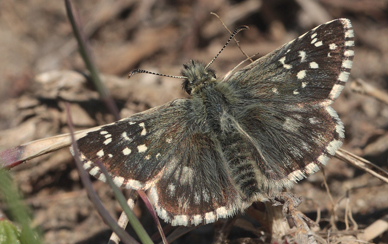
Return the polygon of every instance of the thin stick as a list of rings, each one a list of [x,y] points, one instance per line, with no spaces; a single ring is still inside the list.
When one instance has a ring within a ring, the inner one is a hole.
[[[93,60],[91,56],[90,50],[86,44],[86,39],[78,24],[75,19],[73,9],[70,0],[65,0],[65,5],[67,14],[73,30],[74,35],[78,43],[79,47],[79,51],[84,62],[90,73],[91,79],[97,90],[101,98],[111,112],[115,116],[116,120],[120,119],[119,111],[114,101],[111,96],[109,91],[102,81],[100,77],[98,69]]]
[[[384,169],[363,158],[357,156],[343,149],[339,149],[336,153],[335,157],[339,159],[365,171],[370,174],[386,183],[388,183],[388,172]]]
[[[137,243],[135,239],[133,238],[124,230],[120,228],[114,219],[103,205],[94,188],[93,187],[88,173],[83,169],[81,160],[80,159],[80,155],[74,134],[72,118],[70,112],[69,106],[70,105],[66,104],[66,109],[68,121],[70,132],[70,136],[72,144],[72,148],[74,153],[74,157],[79,173],[82,182],[88,194],[89,198],[96,208],[99,214],[104,220],[104,221],[112,230],[118,234],[123,243],[129,244],[132,243]]]
[[[248,55],[244,52],[239,44],[239,42],[234,36],[233,38],[241,52],[246,56],[247,60],[251,60],[249,61],[254,62],[251,56]],[[213,12],[211,12],[211,14],[217,17],[220,21],[226,30],[231,34],[232,34],[231,30],[228,28],[219,15]],[[249,30],[249,27],[248,28]]]
[[[218,57],[230,42],[235,36],[236,35],[240,32],[240,31],[245,30],[250,28],[247,26],[243,26],[239,27],[233,31],[233,32],[227,41],[215,57],[206,65],[205,69],[207,69]]]

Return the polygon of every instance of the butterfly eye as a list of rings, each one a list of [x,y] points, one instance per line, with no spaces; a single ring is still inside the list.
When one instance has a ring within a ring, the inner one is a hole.
[[[210,69],[208,69],[207,72],[208,76],[214,78],[216,78],[216,74],[214,70]]]

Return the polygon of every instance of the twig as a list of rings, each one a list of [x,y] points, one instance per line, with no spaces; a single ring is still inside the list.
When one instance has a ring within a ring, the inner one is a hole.
[[[331,193],[330,189],[327,183],[326,177],[324,169],[322,169],[322,173],[324,176],[324,180],[323,182],[328,195],[332,206],[330,210],[331,212],[330,221],[332,228],[332,229],[336,230],[338,229],[336,225],[336,218],[337,220],[336,212],[338,205],[334,200]]]
[[[139,190],[138,193],[139,195],[142,199],[148,209],[153,217],[154,220],[156,224],[161,237],[164,244],[166,244],[168,243],[163,230],[160,223],[159,219],[152,204],[150,202],[148,197],[145,193],[144,191]]]
[[[362,233],[357,236],[358,238],[363,240],[368,241],[372,240],[388,230],[388,215],[386,215],[380,219],[376,221],[366,228],[365,227],[364,233]]]
[[[122,208],[126,214],[128,218],[128,220],[136,233],[139,237],[142,243],[147,244],[151,244],[153,243],[151,239],[144,228],[131,209],[127,203],[125,198],[124,196],[117,185],[113,182],[112,178],[103,164],[99,161],[95,162],[95,163],[99,168],[104,175],[106,179],[106,181],[112,188],[114,192],[115,196],[119,203]],[[120,226],[121,229],[125,226]]]
[[[223,21],[220,16],[213,12],[211,12],[211,14],[217,17],[220,21],[226,30],[231,34],[232,34],[232,32]],[[252,62],[253,62],[252,58],[244,52],[239,44],[239,42],[234,36],[233,38],[241,52],[246,56],[246,58]]]
[[[96,208],[98,212],[105,222],[113,231],[117,233],[123,243],[128,244],[133,243],[137,243],[135,239],[134,239],[120,227],[107,210],[103,205],[92,185],[91,181],[87,172],[83,169],[78,148],[75,140],[74,131],[71,115],[69,110],[69,106],[66,102],[66,110],[68,117],[68,121],[71,139],[72,141],[72,148],[74,153],[74,157],[80,176],[81,180],[85,187],[87,191],[89,197],[92,202]]]
[[[352,91],[362,94],[370,96],[375,98],[387,104],[388,104],[388,93],[382,90],[375,87],[361,79],[356,79],[351,83],[351,87]]]
[[[70,0],[65,0],[65,4],[68,17],[72,27],[79,46],[79,51],[90,73],[92,81],[100,95],[101,98],[105,103],[107,107],[112,113],[115,117],[117,121],[120,119],[119,111],[114,101],[110,95],[109,91],[101,80],[98,69],[91,57],[89,48],[87,47],[85,38],[78,25],[76,22]]]
[[[388,172],[382,168],[378,166],[363,158],[357,156],[343,149],[339,149],[336,153],[335,157],[367,172],[386,183],[388,183]]]

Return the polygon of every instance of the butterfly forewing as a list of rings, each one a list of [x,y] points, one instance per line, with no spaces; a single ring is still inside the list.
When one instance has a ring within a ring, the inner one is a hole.
[[[84,166],[90,173],[98,178],[103,176],[93,162],[98,161],[102,162],[108,170],[114,177],[115,182],[120,186],[136,189],[146,189],[147,185],[156,180],[172,155],[176,152],[172,142],[182,135],[186,129],[186,111],[185,104],[189,101],[182,99],[133,116],[102,127],[98,131],[89,132],[85,137],[78,140],[77,142],[81,152],[81,157],[85,162]],[[174,133],[177,136],[171,137]]]
[[[230,83],[235,89],[245,93],[247,100],[258,99],[271,102],[278,102],[282,100],[288,103],[292,102],[297,103],[320,102],[328,99],[333,100],[337,98],[348,78],[354,54],[354,36],[352,27],[350,21],[346,19],[339,19],[319,26],[294,40],[286,44],[281,48],[261,58],[239,71],[227,77],[226,82]]]

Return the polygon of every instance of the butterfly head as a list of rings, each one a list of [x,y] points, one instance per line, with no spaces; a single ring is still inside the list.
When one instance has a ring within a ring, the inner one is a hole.
[[[182,71],[182,76],[186,77],[182,85],[184,90],[190,95],[200,92],[201,89],[211,83],[216,81],[216,76],[215,71],[209,68],[207,68],[205,64],[198,61],[193,60],[192,59],[190,63],[184,65],[184,69]]]

